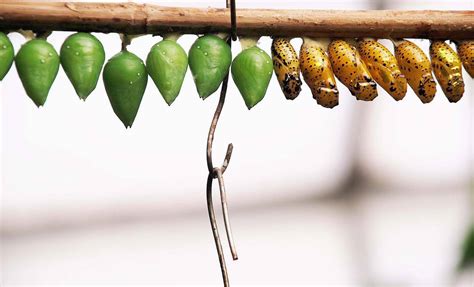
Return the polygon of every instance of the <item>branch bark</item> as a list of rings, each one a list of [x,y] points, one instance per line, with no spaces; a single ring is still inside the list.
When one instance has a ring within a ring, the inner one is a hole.
[[[238,35],[255,36],[272,35],[294,37],[350,37],[453,39],[474,39],[474,11],[405,11],[383,10],[351,11],[321,10],[285,10],[263,9],[237,9],[237,31]],[[130,34],[157,34],[175,32],[194,34],[201,34],[213,32],[229,32],[231,24],[229,10],[224,8],[185,8],[167,7],[148,4],[126,3],[45,2],[17,2],[13,0],[4,0],[0,6],[0,30],[28,29],[38,31],[52,30],[60,31],[118,32]]]

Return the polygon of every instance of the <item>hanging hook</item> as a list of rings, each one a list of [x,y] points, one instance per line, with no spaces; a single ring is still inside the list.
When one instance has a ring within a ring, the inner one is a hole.
[[[237,39],[236,26],[236,9],[235,0],[227,0],[227,7],[228,9],[230,5],[231,19],[231,36],[233,41],[236,41]]]
[[[220,192],[220,196],[224,222],[228,242],[233,260],[237,260],[238,258],[232,234],[229,217],[228,210],[226,192],[223,175],[227,168],[231,158],[233,150],[232,142],[228,145],[226,154],[223,163],[221,167],[214,167],[212,159],[212,147],[214,136],[218,121],[224,105],[227,90],[229,75],[229,71],[222,82],[221,91],[219,101],[214,114],[208,134],[206,156],[207,154],[207,164],[209,172],[206,191],[208,213],[220,264],[224,285],[225,287],[229,287],[229,280],[222,245],[220,239],[213,205],[212,192],[212,184],[214,179],[217,178]],[[226,7],[231,9],[231,32],[230,36],[227,40],[227,44],[231,47],[232,41],[237,39],[236,30],[235,0],[227,0]]]
[[[223,163],[221,167],[213,167],[212,158],[212,146],[217,123],[222,110],[225,99],[229,74],[227,74],[223,81],[221,91],[219,102],[214,115],[209,132],[207,146],[207,160],[209,171],[207,199],[209,212],[212,226],[213,226],[214,235],[215,239],[219,237],[217,227],[214,230],[214,225],[216,225],[214,212],[212,202],[212,181],[214,178],[218,178],[222,208],[226,232],[233,259],[237,260],[238,258],[235,246],[233,240],[228,211],[225,187],[223,178],[223,174],[227,168],[231,158],[233,149],[232,143],[229,144],[227,150]],[[218,252],[222,249],[220,246],[220,241],[216,241]],[[231,43],[229,38],[227,43]],[[209,184],[209,177],[211,181]]]

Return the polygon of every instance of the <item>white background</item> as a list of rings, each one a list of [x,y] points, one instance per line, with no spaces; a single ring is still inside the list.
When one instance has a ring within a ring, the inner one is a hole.
[[[234,143],[233,157],[225,177],[232,221],[240,259],[233,264],[227,255],[231,279],[235,284],[338,285],[361,286],[368,284],[410,286],[447,286],[457,282],[453,272],[457,260],[461,238],[469,220],[469,185],[472,157],[472,79],[464,72],[466,87],[464,98],[458,104],[450,104],[439,89],[433,103],[423,105],[410,89],[403,101],[397,103],[379,87],[379,97],[372,102],[357,102],[340,82],[340,105],[331,110],[318,107],[306,85],[296,101],[286,101],[274,76],[264,100],[249,112],[231,80],[227,99],[217,130],[214,146],[214,161],[220,164],[228,142]],[[101,80],[85,103],[79,100],[64,72],[60,70],[44,107],[37,109],[24,92],[16,71],[13,67],[0,86],[2,133],[1,169],[2,237],[1,279],[4,284],[155,284],[220,284],[220,272],[205,208],[205,183],[207,176],[205,153],[207,132],[218,98],[217,93],[203,102],[198,96],[189,70],[178,99],[169,108],[150,79],[133,129],[126,130],[111,109]],[[371,9],[375,3],[362,1],[280,1],[264,2],[238,0],[238,7],[317,9]],[[446,1],[386,1],[386,9],[472,9],[472,1]],[[133,41],[128,49],[144,59],[159,37],[144,36]],[[104,45],[108,59],[121,49],[118,34],[95,34]],[[223,7],[225,1],[152,1],[158,4],[174,6]],[[48,39],[58,51],[69,32],[54,32]],[[185,35],[178,41],[187,51],[197,36]],[[10,36],[17,52],[24,40],[13,32]],[[271,38],[263,37],[259,46],[270,54]],[[415,41],[427,54],[429,41]],[[291,41],[298,51],[302,40],[295,39]],[[234,43],[233,56],[239,52],[240,44]],[[346,180],[356,172],[356,184]],[[393,51],[391,42],[381,42]]]

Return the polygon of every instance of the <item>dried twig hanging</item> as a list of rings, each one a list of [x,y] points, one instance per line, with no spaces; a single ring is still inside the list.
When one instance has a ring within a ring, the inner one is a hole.
[[[227,168],[230,161],[233,149],[232,143],[229,144],[227,150],[222,166],[218,167],[214,167],[212,159],[212,147],[214,136],[218,121],[224,105],[227,89],[229,74],[228,72],[222,83],[221,91],[219,101],[210,126],[207,142],[207,162],[209,174],[208,176],[206,192],[208,213],[220,264],[224,285],[225,286],[229,286],[229,280],[222,246],[220,239],[214,210],[212,196],[212,184],[214,179],[217,178],[219,186],[221,203],[222,207],[224,223],[227,237],[233,260],[237,260],[238,257],[233,239],[228,213],[226,193],[224,182],[223,175]],[[233,40],[237,40],[236,31],[235,0],[227,0],[227,8],[231,7],[231,25],[232,29],[231,34],[227,40],[228,45],[231,46]]]

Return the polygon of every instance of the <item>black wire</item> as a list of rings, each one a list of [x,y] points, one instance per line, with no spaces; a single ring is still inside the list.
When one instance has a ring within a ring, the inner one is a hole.
[[[231,37],[233,41],[236,41],[237,39],[237,31],[236,12],[236,7],[235,0],[230,0],[230,4],[231,20]]]

